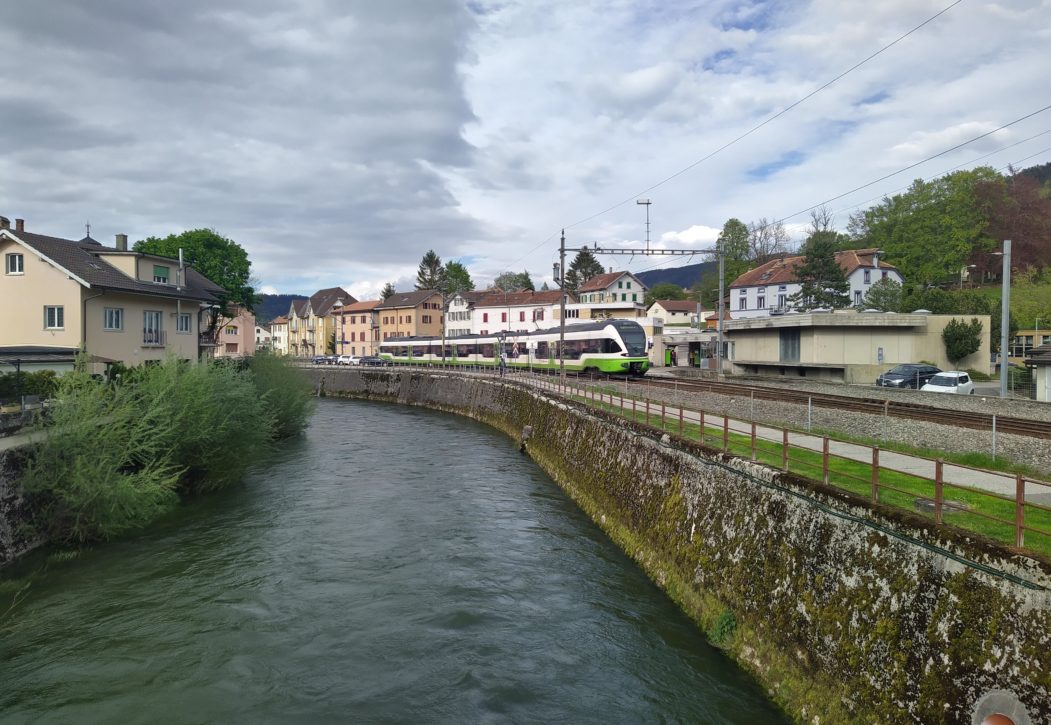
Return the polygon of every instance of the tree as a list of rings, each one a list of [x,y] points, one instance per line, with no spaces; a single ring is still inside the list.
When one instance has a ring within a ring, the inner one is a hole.
[[[416,287],[417,290],[436,290],[441,289],[444,281],[444,268],[440,258],[433,250],[429,250],[423,257],[418,268]]]
[[[566,290],[573,293],[589,279],[606,271],[592,253],[586,249],[580,249],[564,274],[564,281]]]
[[[250,282],[251,276],[251,265],[246,252],[240,245],[210,229],[194,229],[162,238],[150,237],[136,242],[133,247],[135,251],[178,259],[181,248],[184,261],[224,290],[219,296],[219,305],[209,311],[208,335],[215,335],[221,318],[231,318],[236,316],[235,308],[240,306],[252,311],[258,300],[256,293]]]
[[[466,267],[461,263],[457,261],[450,261],[446,263],[444,271],[444,286],[442,290],[447,296],[451,296],[461,292],[475,290],[475,285]]]
[[[551,289],[546,281],[542,283],[542,285],[540,291],[548,291]]]
[[[750,267],[749,245],[749,234],[748,227],[739,219],[731,218],[725,224],[717,240],[717,248],[724,254],[725,282],[726,288]]]
[[[765,217],[748,224],[748,236],[749,256],[756,265],[761,265],[782,254],[787,253],[790,237],[781,221],[768,221]]]
[[[686,300],[686,293],[681,287],[675,284],[667,282],[663,282],[655,285],[645,294],[645,304],[648,308],[657,300]]]
[[[492,286],[506,292],[510,291],[523,290],[535,291],[534,285],[528,272],[524,271],[520,273],[516,273],[508,271],[499,275],[494,281]]]
[[[874,309],[886,312],[901,312],[902,294],[902,286],[894,280],[888,277],[879,279],[870,287],[863,300],[862,306],[867,309]]]
[[[385,301],[395,294],[396,294],[396,290],[392,282],[387,282],[383,288],[380,294],[381,300]]]
[[[976,318],[972,318],[969,323],[958,319],[951,320],[943,330],[942,336],[945,347],[946,355],[954,367],[963,359],[980,349],[983,327],[982,323]]]
[[[800,291],[790,297],[795,306],[805,309],[825,308],[840,309],[849,305],[849,282],[835,258],[835,244],[832,237],[826,233],[819,233],[811,236],[806,245],[803,263],[796,270],[796,277],[801,286]]]

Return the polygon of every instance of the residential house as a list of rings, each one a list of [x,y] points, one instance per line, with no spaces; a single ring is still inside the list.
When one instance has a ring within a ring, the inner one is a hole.
[[[661,318],[664,327],[679,326],[696,326],[700,307],[699,303],[689,300],[655,300],[646,313],[648,317]],[[704,319],[703,310],[700,319]]]
[[[336,318],[337,354],[342,355],[368,356],[377,355],[380,330],[376,308],[382,303],[378,300],[367,300],[336,306],[332,313]]]
[[[0,326],[0,349],[33,348],[67,356],[83,348],[96,372],[112,361],[131,366],[172,356],[195,361],[199,355],[200,312],[216,303],[220,288],[180,260],[128,250],[127,235],[117,234],[115,247],[105,247],[89,236],[77,241],[27,232],[22,219],[12,228],[8,219],[0,216],[0,259],[4,263],[0,282],[0,304],[6,312],[4,325]]]
[[[273,335],[271,331],[270,325],[256,322],[255,331],[255,347],[257,351],[263,350],[272,351],[273,347]]]
[[[731,283],[728,308],[733,319],[745,319],[780,314],[797,306],[790,299],[802,288],[797,280],[796,271],[805,262],[803,255],[777,258],[744,273]],[[901,284],[903,279],[897,268],[879,259],[880,250],[874,248],[841,251],[835,254],[836,261],[847,278],[850,286],[849,295],[850,305],[861,308],[865,295],[872,285],[881,279],[887,278]]]
[[[272,337],[271,343],[273,352],[280,355],[289,355],[288,340],[288,332],[289,322],[287,316],[280,316],[271,321],[270,325],[270,329]]]
[[[289,311],[289,353],[296,357],[311,357],[317,355],[334,354],[337,319],[331,314],[334,307],[355,302],[355,298],[340,287],[319,290],[306,300],[292,300]]]
[[[211,348],[211,356],[215,358],[233,358],[253,356],[256,348],[255,340],[256,320],[254,313],[240,307],[231,310],[237,313],[233,316],[219,316],[214,333],[214,344]]]
[[[625,318],[632,319],[646,317],[646,310],[644,299],[648,287],[631,272],[610,272],[594,276],[583,283],[576,291],[578,303],[567,306],[567,321],[571,318],[588,319],[611,318]]]
[[[400,337],[410,337],[441,336],[443,320],[441,294],[434,290],[417,290],[410,292],[396,292],[387,299],[381,302],[374,308],[379,320],[380,341]]]
[[[498,290],[489,290],[475,294],[471,315],[471,333],[485,335],[503,332],[528,332],[557,326],[557,312],[560,302],[561,290],[534,291],[524,290],[509,292]]]
[[[465,291],[457,293],[448,300],[446,318],[446,335],[450,337],[477,334],[477,330],[474,324],[474,312],[477,301],[497,290],[485,290],[483,291]]]

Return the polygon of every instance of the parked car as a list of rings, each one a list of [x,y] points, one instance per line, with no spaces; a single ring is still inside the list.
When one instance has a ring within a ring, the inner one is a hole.
[[[945,371],[936,375],[926,384],[921,387],[921,391],[960,394],[975,394],[975,387],[968,372],[962,371]]]
[[[342,365],[360,365],[360,357],[353,355],[340,355],[337,360],[337,364]]]
[[[358,364],[362,366],[385,366],[391,363],[387,360],[378,356],[362,356],[360,359]]]
[[[328,360],[326,356],[322,355],[312,357],[312,364],[317,365],[322,365],[327,364]]]
[[[942,370],[932,365],[924,364],[901,364],[879,375],[874,384],[881,387],[906,388],[919,389]]]

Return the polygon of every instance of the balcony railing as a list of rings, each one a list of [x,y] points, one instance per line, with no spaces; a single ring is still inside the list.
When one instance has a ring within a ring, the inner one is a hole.
[[[162,330],[158,330],[144,329],[143,338],[143,347],[164,347],[166,344],[166,332]]]

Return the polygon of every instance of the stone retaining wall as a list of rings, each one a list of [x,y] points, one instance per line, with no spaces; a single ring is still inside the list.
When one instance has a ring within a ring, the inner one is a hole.
[[[777,701],[798,720],[809,722],[976,722],[991,708],[1014,708],[1015,722],[1051,722],[1051,570],[990,543],[952,535],[923,518],[856,499],[847,494],[673,438],[581,406],[560,401],[510,381],[443,373],[314,369],[305,372],[327,394],[393,401],[454,412],[486,422],[519,440],[529,426],[525,450],[735,659],[753,671]]]
[[[22,465],[18,449],[0,452],[0,569],[23,555],[43,545],[44,541],[35,531],[28,526],[29,512],[23,495],[15,484]]]

